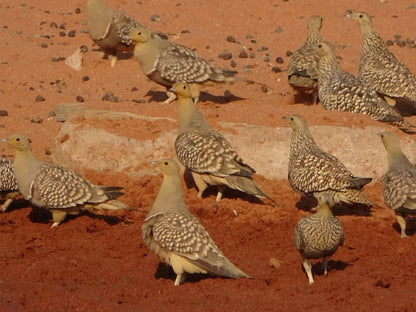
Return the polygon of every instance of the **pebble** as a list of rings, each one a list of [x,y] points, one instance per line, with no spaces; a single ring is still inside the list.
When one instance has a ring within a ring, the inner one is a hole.
[[[223,52],[222,54],[218,55],[218,57],[223,59],[226,60],[230,60],[232,57],[232,53],[228,52]]]
[[[239,58],[248,58],[248,55],[246,51],[241,51],[239,54]]]
[[[284,61],[282,57],[277,57],[276,59],[276,63],[280,64],[284,63]]]
[[[84,81],[88,81],[90,78],[87,76],[83,76],[82,79]]]
[[[0,110],[0,116],[5,117],[3,116],[8,116],[8,111],[6,110]]]
[[[29,121],[32,123],[42,123],[43,121],[43,119],[39,117],[34,117],[36,118],[33,118]]]
[[[251,58],[255,58],[255,53],[250,53],[249,56]]]
[[[65,30],[66,28],[66,23],[61,23],[63,24],[59,25],[59,29]]]
[[[293,52],[289,50],[287,51],[286,52],[286,56],[289,57],[293,55]]]
[[[47,48],[48,46],[48,44],[44,42],[41,44],[42,49],[43,48]]]
[[[401,47],[405,47],[406,46],[406,42],[403,40],[399,40],[397,43],[398,46]]]
[[[102,101],[115,102],[119,102],[118,98],[116,97],[118,96],[112,95],[114,94],[110,92],[106,92],[102,98]]]
[[[17,34],[19,35],[22,34],[22,30],[17,30],[16,33]]]
[[[265,54],[267,55],[263,55],[263,61],[265,62],[269,62],[270,60],[270,59],[269,55]]]
[[[35,102],[41,102],[45,101],[45,98],[40,95],[39,95],[35,98]]]
[[[65,57],[54,57],[50,60],[53,62],[57,62],[66,60],[65,59]]]
[[[236,38],[230,35],[231,36],[227,36],[226,40],[229,42],[235,43],[236,42]]]
[[[269,264],[270,267],[279,268],[281,265],[281,261],[275,258],[271,258]]]
[[[133,92],[138,91],[138,88],[137,87],[133,87],[131,90],[131,92]]]
[[[70,30],[72,31],[68,32],[68,37],[75,37],[76,33],[76,30]]]
[[[387,46],[391,46],[395,43],[391,40],[387,40],[386,43]]]
[[[81,9],[80,8],[76,8],[75,12],[76,14],[80,14],[81,13]]]
[[[278,73],[282,72],[281,68],[280,68],[276,66],[274,66],[273,68],[272,66],[272,71],[276,73]]]
[[[63,37],[67,35],[66,34],[64,31],[60,31],[59,34],[59,36]]]
[[[279,25],[275,30],[276,33],[281,33],[283,31],[281,27]]]
[[[88,51],[88,47],[86,45],[82,45],[80,46],[80,50],[82,53],[86,53]]]
[[[161,20],[159,15],[155,14],[151,16],[151,21],[160,22],[160,20]]]
[[[57,23],[53,22],[50,23],[50,28],[58,28],[58,27]]]
[[[230,65],[233,69],[234,68],[237,66],[237,63],[233,60],[231,60]]]
[[[83,97],[78,95],[77,97],[76,95],[76,101],[81,103],[84,102],[84,98]]]

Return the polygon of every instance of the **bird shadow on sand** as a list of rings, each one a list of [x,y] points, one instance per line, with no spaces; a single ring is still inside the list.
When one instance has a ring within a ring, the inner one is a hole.
[[[312,93],[298,92],[294,94],[294,103],[292,103],[296,105],[301,104],[308,106],[312,106],[320,104],[319,103],[319,98],[316,99],[316,103],[314,102],[313,95]]]
[[[200,95],[199,102],[211,102],[219,104],[224,104],[229,103],[235,101],[244,100],[244,98],[239,97],[232,94],[231,92],[227,91],[222,96],[218,96],[210,94],[206,92],[201,91]],[[150,97],[149,100],[151,102],[162,102],[166,100],[167,98],[166,92],[162,91],[150,90],[145,94],[145,97]]]
[[[265,200],[270,204],[269,200],[267,199],[262,200],[254,196],[227,187],[223,194],[222,198],[233,199],[241,199],[248,202],[262,205],[266,205]],[[193,188],[198,190],[191,174],[189,170],[185,170],[184,175],[184,179],[187,190]],[[208,186],[204,192],[201,198],[212,197],[210,196],[216,197],[218,192],[217,186]]]
[[[72,215],[68,214],[65,219],[61,224],[67,223],[69,221],[79,217],[83,215],[87,215],[90,219],[102,220],[111,226],[116,225],[122,222],[124,222],[124,218],[120,217],[104,215],[96,214],[93,212],[83,210],[82,209],[78,215]],[[41,223],[45,224],[52,223],[52,215],[50,211],[46,209],[38,208],[34,207],[28,216],[29,220],[34,223]]]
[[[346,262],[339,260],[329,260],[328,265],[328,274],[333,270],[339,270],[341,271],[348,267],[349,264]],[[314,263],[312,266],[312,271],[313,275],[315,275],[319,276],[324,275],[324,272],[323,263],[321,260],[320,262]]]
[[[154,273],[154,277],[157,279],[167,279],[172,280],[172,283],[174,283],[176,276],[175,272],[174,272],[172,267],[164,263],[160,262],[158,265],[156,272]],[[216,277],[209,274],[186,274],[185,280],[184,283],[195,283],[205,279],[212,278],[216,278]]]
[[[363,204],[356,204],[350,205],[342,203],[335,205],[332,209],[333,215],[337,216],[342,215],[370,216],[371,216],[371,207]],[[314,212],[313,208],[317,207],[317,201],[314,197],[310,197],[302,196],[300,200],[295,205],[299,210]]]

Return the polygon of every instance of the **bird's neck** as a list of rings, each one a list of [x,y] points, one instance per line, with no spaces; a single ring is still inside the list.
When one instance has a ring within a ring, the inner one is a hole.
[[[155,69],[157,64],[159,52],[157,47],[154,41],[159,39],[150,38],[145,42],[139,42],[135,44],[134,54],[142,68],[143,72],[147,75],[151,74]]]
[[[388,152],[388,169],[390,170],[394,170],[406,168],[413,167],[412,163],[411,163],[403,152],[398,148],[391,148]]]
[[[333,73],[340,73],[342,70],[339,66],[336,59],[335,55],[331,54],[323,56],[319,59],[318,66],[318,80],[323,80],[335,74]]]
[[[187,209],[185,204],[181,182],[179,175],[175,176],[165,176],[157,196],[150,212],[149,211],[149,216],[151,216],[160,213],[172,212],[189,213]]]
[[[300,130],[295,130],[292,139],[290,147],[291,149],[291,154],[295,155],[299,153],[305,153],[303,152],[308,151],[312,150],[317,147],[316,143],[313,138],[312,134],[310,133],[309,129],[304,129]]]
[[[316,213],[317,214],[321,215],[326,217],[333,216],[333,214],[328,204],[324,203],[325,204],[320,204]]]
[[[207,123],[198,109],[196,105],[192,99],[188,97],[183,97],[178,94],[178,113],[179,131],[179,135],[185,131],[190,127],[202,125]]]

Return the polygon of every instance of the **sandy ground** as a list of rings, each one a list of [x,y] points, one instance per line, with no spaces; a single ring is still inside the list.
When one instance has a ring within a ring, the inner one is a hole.
[[[145,245],[141,237],[141,225],[155,198],[162,179],[161,175],[134,178],[110,172],[91,172],[82,168],[76,168],[95,184],[121,185],[126,190],[122,200],[138,210],[106,213],[88,213],[71,219],[52,230],[48,212],[34,209],[24,201],[16,202],[8,212],[0,215],[0,294],[0,311],[254,311],[413,311],[416,304],[414,293],[416,287],[415,222],[409,224],[410,239],[400,239],[394,215],[383,203],[380,182],[369,185],[365,192],[380,208],[337,207],[334,212],[344,224],[345,243],[331,259],[328,277],[323,276],[319,260],[314,266],[315,285],[309,286],[293,241],[295,223],[310,212],[297,208],[300,196],[292,191],[287,181],[269,181],[258,174],[255,179],[279,204],[272,207],[268,201],[254,203],[249,197],[230,191],[220,203],[216,203],[214,191],[200,199],[196,198],[197,191],[194,187],[184,188],[186,202],[191,212],[196,215],[228,258],[256,279],[237,280],[195,277],[179,287],[173,287],[174,277],[166,268],[158,268],[159,260]],[[323,37],[337,44],[340,65],[347,71],[356,73],[361,45],[359,25],[343,16],[348,9],[370,12],[376,28],[385,40],[415,40],[415,4],[409,0],[365,1],[271,1],[236,0],[232,1],[109,1],[109,7],[127,12],[148,27],[168,34],[170,40],[195,48],[198,53],[216,65],[230,68],[233,60],[240,76],[267,85],[271,94],[263,92],[260,84],[236,83],[230,86],[218,85],[210,88],[201,96],[200,109],[212,125],[217,126],[219,120],[270,126],[287,126],[281,117],[293,113],[306,115],[309,124],[359,127],[380,126],[405,136],[393,126],[381,124],[365,116],[324,110],[321,105],[309,106],[294,101],[295,93],[286,82],[287,52],[296,50],[306,38],[306,21],[310,15],[319,14],[324,18]],[[22,1],[4,0],[0,2],[1,110],[8,111],[0,119],[0,133],[2,138],[16,132],[29,134],[35,155],[48,162],[55,136],[62,125],[51,117],[55,104],[82,100],[86,108],[96,108],[176,118],[176,103],[166,106],[159,102],[165,99],[164,89],[147,80],[134,57],[121,59],[113,69],[87,35],[85,1]],[[90,123],[127,137],[153,138],[163,129],[149,129],[130,120],[127,126],[121,121],[80,120],[79,124]],[[416,74],[415,49],[408,44],[402,47],[395,43],[390,49]],[[88,47],[81,72],[74,71],[59,59],[70,56],[81,44]],[[106,91],[118,96],[119,102],[101,101]],[[3,143],[0,152],[11,158],[11,150]],[[280,267],[269,267],[270,258],[279,259]],[[218,58],[224,52],[232,53],[231,61]],[[240,99],[225,96],[226,89]],[[248,58],[238,57],[243,50],[249,54]],[[159,15],[160,21],[151,21],[152,15]],[[233,36],[237,42],[226,41],[227,36]],[[416,125],[416,116],[406,118]]]

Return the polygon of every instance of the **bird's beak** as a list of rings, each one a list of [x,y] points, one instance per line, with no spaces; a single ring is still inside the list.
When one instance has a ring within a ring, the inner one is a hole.
[[[283,121],[284,120],[287,120],[288,118],[288,116],[282,116]]]
[[[151,165],[154,165],[158,162],[154,160],[149,162]]]
[[[168,90],[171,92],[175,92],[176,91],[175,87],[172,87]]]
[[[7,140],[9,139],[5,138],[1,140],[2,142],[7,143],[9,141]]]

